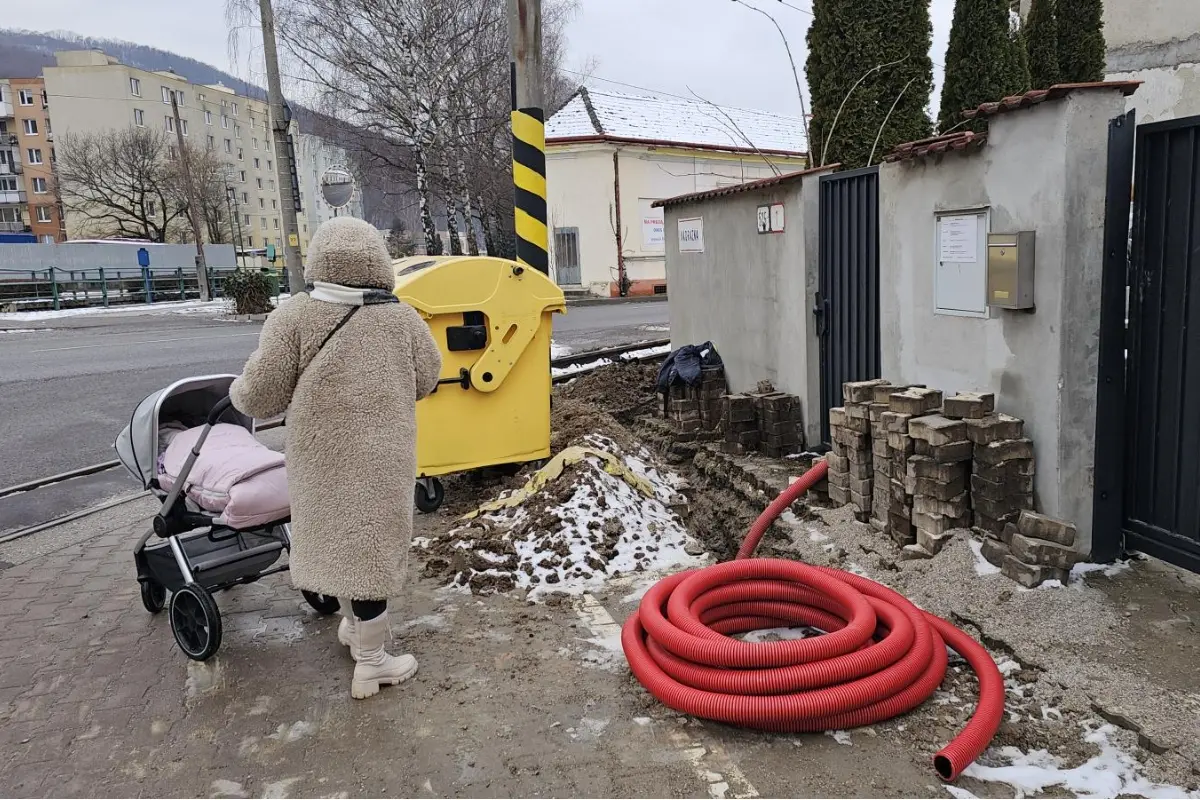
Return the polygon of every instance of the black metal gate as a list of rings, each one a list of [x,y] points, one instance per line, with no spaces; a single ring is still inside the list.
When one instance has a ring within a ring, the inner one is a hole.
[[[821,176],[819,204],[819,291],[814,310],[820,342],[821,388],[821,426],[823,441],[829,443],[829,408],[842,405],[842,384],[847,381],[874,379],[880,376],[879,291],[879,179],[878,166]]]
[[[1101,441],[1107,432],[1097,427],[1097,517],[1094,538],[1100,555],[1108,555],[1123,533],[1126,548],[1139,550],[1200,572],[1200,116],[1137,127],[1132,230],[1127,268],[1112,257],[1118,243],[1108,234],[1109,260],[1105,268],[1105,303],[1102,314],[1101,363],[1098,426],[1108,420],[1121,434],[1121,445]],[[1107,483],[1120,474],[1119,531],[1098,513],[1115,488]],[[1124,381],[1117,381],[1115,333],[1123,331]],[[1115,198],[1110,180],[1109,216],[1120,212]],[[1117,305],[1117,272],[1123,274],[1119,292],[1129,299]],[[1117,157],[1128,148],[1121,142]],[[1122,384],[1118,396],[1112,384]],[[1115,218],[1105,223],[1117,227]]]

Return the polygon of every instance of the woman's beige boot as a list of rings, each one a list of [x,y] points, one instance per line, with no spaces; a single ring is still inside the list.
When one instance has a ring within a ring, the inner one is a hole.
[[[343,645],[349,648],[351,656],[356,658],[356,648],[358,644],[358,635],[350,598],[342,597],[339,601],[342,618],[339,623],[337,631],[338,641]]]
[[[381,685],[396,685],[406,680],[416,673],[418,666],[416,659],[411,655],[392,656],[384,650],[390,639],[389,615],[385,612],[372,620],[355,619],[354,626],[358,639],[356,651],[352,645],[352,652],[356,661],[351,688],[352,698],[359,699],[369,697],[379,692]]]

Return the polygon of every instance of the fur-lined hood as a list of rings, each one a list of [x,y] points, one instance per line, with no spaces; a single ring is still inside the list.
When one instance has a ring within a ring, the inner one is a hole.
[[[353,217],[337,217],[323,223],[317,230],[310,244],[305,267],[305,279],[307,283],[323,282],[361,288],[373,287],[392,292],[395,282],[392,263],[384,238],[374,226]]]

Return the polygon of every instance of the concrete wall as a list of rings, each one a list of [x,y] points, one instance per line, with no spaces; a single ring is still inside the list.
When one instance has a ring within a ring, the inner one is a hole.
[[[1104,0],[1104,30],[1107,47],[1106,77],[1113,80],[1141,80],[1146,83],[1128,102],[1128,108],[1137,110],[1138,123],[1166,120],[1200,114],[1200,3],[1195,0]]]
[[[608,296],[610,285],[617,279],[617,245],[614,230],[615,220],[613,152],[617,153],[620,174],[622,250],[630,280],[663,280],[666,276],[664,247],[653,244],[643,234],[643,217],[658,215],[649,205],[654,201],[693,192],[748,182],[775,174],[759,156],[639,145],[589,144],[551,145],[547,152],[548,217],[553,250],[553,228],[578,227],[582,285],[594,293]],[[771,156],[771,160],[783,172],[803,169],[805,159]]]
[[[818,174],[813,174],[775,186],[666,208],[666,264],[669,287],[669,312],[673,347],[712,341],[724,360],[731,392],[752,391],[760,380],[770,380],[776,388],[800,397],[807,443],[820,440],[818,343],[812,309],[818,285]],[[704,219],[704,253],[679,252],[678,220],[695,217]],[[783,202],[787,221],[783,233],[758,234],[756,224],[757,206]]]
[[[53,267],[61,273],[73,270],[119,269],[123,272],[138,270],[137,252],[140,247],[146,247],[150,253],[152,269],[184,268],[186,272],[194,269],[196,250],[194,244],[181,245],[175,244],[143,245],[132,243],[66,243],[58,244],[0,244],[0,280],[13,276],[3,274],[4,271],[44,270]],[[205,245],[206,263],[213,268],[231,268],[236,266],[233,245]]]
[[[1123,112],[1126,99],[1117,91],[1086,91],[1028,109],[992,118],[987,145],[981,150],[949,154],[938,160],[909,161],[883,165],[880,178],[881,323],[883,375],[895,381],[920,382],[951,392],[976,390],[996,392],[998,409],[1025,419],[1027,434],[1034,440],[1037,460],[1036,505],[1042,511],[1074,521],[1079,527],[1082,548],[1090,550],[1095,420],[1095,394],[1104,211],[1108,120]],[[986,207],[992,232],[1036,231],[1035,311],[990,310],[986,319],[934,314],[935,213]]]

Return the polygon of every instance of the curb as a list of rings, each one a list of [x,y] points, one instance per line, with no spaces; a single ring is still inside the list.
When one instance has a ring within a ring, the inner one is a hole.
[[[669,298],[666,294],[621,298],[603,297],[573,298],[567,297],[566,302],[568,307],[579,307],[644,303],[666,302]]]

